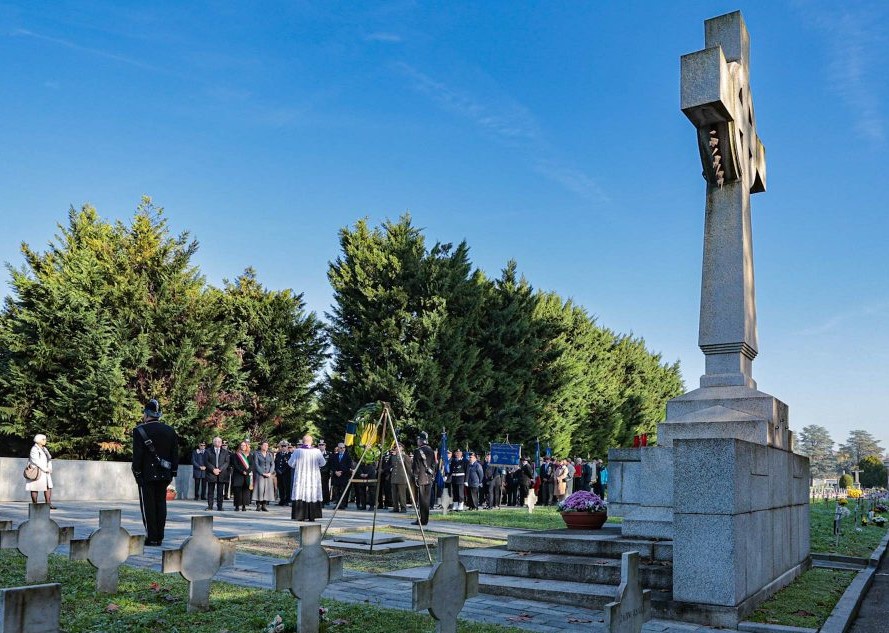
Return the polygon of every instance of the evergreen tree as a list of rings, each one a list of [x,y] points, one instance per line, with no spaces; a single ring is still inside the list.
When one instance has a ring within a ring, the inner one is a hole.
[[[813,424],[803,427],[797,437],[797,452],[810,458],[810,472],[812,477],[823,478],[832,477],[835,473],[836,460],[833,447],[834,443],[828,431],[825,427]]]
[[[224,390],[229,399],[229,406],[218,410],[217,417],[228,420],[239,430],[243,428],[255,440],[277,437],[295,437],[309,430],[308,416],[314,406],[316,376],[325,361],[326,342],[321,323],[313,313],[306,313],[303,298],[290,290],[276,291],[266,290],[258,281],[254,270],[249,268],[233,282],[226,282],[223,299],[226,313],[236,333],[235,350],[240,362],[240,371],[235,374],[239,381],[228,381]]]
[[[850,471],[852,466],[859,464],[865,458],[872,455],[882,458],[883,450],[879,442],[870,432],[863,430],[851,430],[845,443],[840,446],[840,466]]]

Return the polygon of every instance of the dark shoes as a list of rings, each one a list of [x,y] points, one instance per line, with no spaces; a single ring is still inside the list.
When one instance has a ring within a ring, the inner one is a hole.
[[[162,541],[156,540],[146,540],[144,544],[149,547],[162,546]]]

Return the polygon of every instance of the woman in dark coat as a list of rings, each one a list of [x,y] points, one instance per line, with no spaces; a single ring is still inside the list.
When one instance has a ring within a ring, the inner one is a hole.
[[[253,487],[253,457],[250,452],[249,446],[246,441],[241,443],[236,453],[232,456],[231,465],[232,470],[231,483],[232,495],[235,511],[246,511],[247,506],[250,502],[250,498]]]

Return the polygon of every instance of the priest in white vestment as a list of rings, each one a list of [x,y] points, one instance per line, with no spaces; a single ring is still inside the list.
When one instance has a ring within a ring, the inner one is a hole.
[[[293,471],[292,494],[291,492],[292,508],[291,520],[312,521],[322,516],[322,506],[323,498],[320,469],[325,465],[326,461],[321,451],[313,446],[313,439],[311,435],[307,435],[302,438],[302,443],[294,450],[288,462]]]

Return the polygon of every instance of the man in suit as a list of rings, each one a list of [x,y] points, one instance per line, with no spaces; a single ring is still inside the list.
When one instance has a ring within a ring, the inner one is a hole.
[[[178,439],[174,430],[169,426],[160,422],[161,412],[158,400],[152,399],[147,404],[143,412],[143,422],[133,430],[133,455],[132,470],[140,490],[140,497],[146,534],[145,546],[160,546],[163,540],[167,512],[166,503],[166,488],[176,476],[178,467]]]
[[[331,461],[332,479],[332,498],[337,505],[343,493],[348,485],[353,465],[349,454],[346,452],[344,443],[339,443],[336,448],[336,452]],[[348,499],[344,499],[343,502],[344,507],[348,507]]]
[[[208,503],[207,510],[212,510],[214,497],[216,501],[216,509],[220,512],[223,508],[224,485],[229,474],[230,462],[230,452],[222,446],[222,439],[218,436],[213,439],[213,447],[204,453],[204,464],[206,468],[206,476],[208,484]]]
[[[320,472],[322,487],[322,507],[326,507],[330,501],[331,495],[330,489],[331,477],[330,458],[331,456],[326,447],[326,443],[323,438],[318,441],[317,448],[322,452],[322,457],[326,460],[324,466],[321,467]]]
[[[203,462],[206,445],[204,441],[200,441],[197,448],[193,451],[191,461],[193,469],[193,474],[195,493],[195,500],[206,500],[206,489],[207,485],[206,474],[206,467]]]

